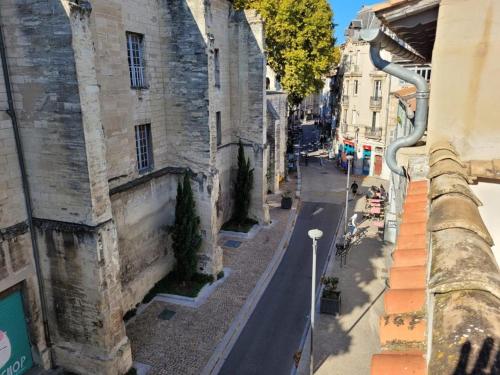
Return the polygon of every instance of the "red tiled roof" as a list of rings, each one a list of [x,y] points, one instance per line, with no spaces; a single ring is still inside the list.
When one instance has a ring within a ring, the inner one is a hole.
[[[407,374],[420,375],[427,374],[426,360],[424,356],[426,328],[427,324],[425,315],[427,259],[428,181],[424,180],[409,183],[400,227],[393,257],[394,262],[389,272],[389,283],[390,289],[385,293],[384,300],[385,315],[380,318],[380,338],[383,353],[372,356],[371,375],[403,375]]]

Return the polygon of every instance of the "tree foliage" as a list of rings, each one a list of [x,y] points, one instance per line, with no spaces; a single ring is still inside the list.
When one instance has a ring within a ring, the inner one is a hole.
[[[247,222],[251,199],[251,191],[253,187],[253,170],[250,165],[250,160],[245,158],[244,148],[240,139],[239,143],[238,156],[238,164],[237,177],[234,186],[234,208],[232,220],[236,223],[241,225]]]
[[[202,240],[200,233],[200,219],[196,213],[196,208],[188,173],[186,172],[183,179],[183,183],[178,182],[175,213],[175,220],[172,237],[174,254],[177,261],[175,271],[175,273],[179,281],[190,281],[197,271],[196,269],[198,260],[198,252],[201,246]]]
[[[297,104],[306,96],[320,90],[323,86],[322,78],[333,66],[338,61],[334,49],[333,26],[333,13],[327,0],[233,0],[234,6],[238,9],[246,8],[258,10],[266,23],[266,47],[268,55],[268,63],[277,74],[283,86],[288,93],[292,104]]]

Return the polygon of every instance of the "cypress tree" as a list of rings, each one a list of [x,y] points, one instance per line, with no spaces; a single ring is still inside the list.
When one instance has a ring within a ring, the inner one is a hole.
[[[234,197],[235,201],[234,204],[233,221],[240,225],[244,224],[248,217],[251,198],[251,191],[253,187],[253,169],[250,168],[250,160],[245,158],[244,149],[241,140],[239,141],[238,158],[238,166],[237,177],[234,186]]]
[[[196,272],[198,258],[197,254],[201,246],[202,240],[199,229],[200,223],[200,219],[196,213],[196,207],[191,187],[190,180],[188,173],[186,172],[183,179],[183,183],[178,182],[176,203],[174,228],[172,236],[173,240],[173,249],[177,261],[175,273],[179,281],[190,281]]]

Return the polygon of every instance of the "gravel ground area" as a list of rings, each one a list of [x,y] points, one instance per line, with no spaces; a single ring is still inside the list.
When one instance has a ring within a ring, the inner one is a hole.
[[[127,334],[131,342],[134,361],[153,366],[148,375],[159,374],[199,374],[210,358],[215,348],[224,335],[276,252],[281,239],[284,235],[291,210],[282,210],[279,206],[281,195],[275,195],[268,198],[271,217],[275,223],[271,227],[263,228],[253,240],[242,240],[240,248],[234,249],[224,247],[224,267],[229,267],[232,271],[231,275],[209,298],[206,303],[196,309],[155,301],[150,304],[144,312],[127,325]],[[175,315],[169,320],[158,319],[159,314],[166,308],[175,311]],[[294,190],[295,181],[291,180],[282,190]],[[220,241],[221,247],[227,238]]]

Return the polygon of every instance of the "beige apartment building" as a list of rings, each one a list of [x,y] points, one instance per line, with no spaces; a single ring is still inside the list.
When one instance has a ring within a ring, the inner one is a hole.
[[[122,316],[138,304],[155,283],[171,271],[175,263],[169,232],[174,220],[177,181],[188,169],[201,221],[203,241],[198,271],[214,275],[222,269],[222,250],[217,246],[218,232],[232,212],[232,183],[235,173],[238,142],[242,141],[255,173],[251,215],[263,225],[269,221],[267,205],[269,154],[276,159],[275,179],[283,178],[286,141],[286,104],[280,92],[272,133],[278,141],[268,142],[268,113],[276,102],[268,103],[266,92],[266,62],[264,50],[264,24],[254,11],[235,12],[227,0],[178,0],[159,2],[154,0],[44,1],[6,0],[0,2],[0,22],[3,38],[1,56],[4,64],[0,76],[0,326],[3,336],[18,337],[12,343],[17,356],[5,364],[21,374],[31,367],[59,366],[78,374],[124,374],[133,362]],[[1,311],[18,312],[4,315]]]
[[[336,154],[343,151],[347,154],[355,155],[353,166],[355,174],[377,176],[387,179],[391,173],[384,162],[384,155],[387,145],[392,138],[396,136],[395,131],[398,126],[398,106],[403,105],[400,101],[397,92],[403,88],[408,87],[407,83],[389,75],[375,67],[371,61],[369,44],[360,38],[360,30],[364,27],[381,23],[375,17],[369,7],[364,7],[358,14],[356,19],[351,22],[346,32],[346,42],[342,47],[341,61],[338,68],[337,78],[340,91],[337,106],[338,126],[336,144]],[[421,75],[430,81],[430,64],[419,64],[399,58],[386,51],[382,51],[382,57],[388,61],[393,61]]]

